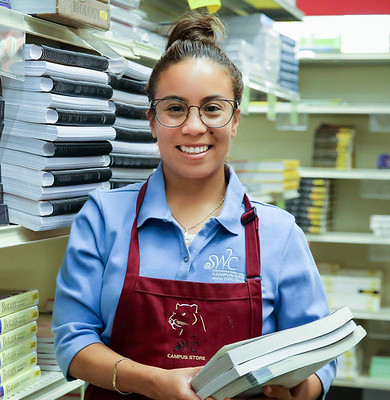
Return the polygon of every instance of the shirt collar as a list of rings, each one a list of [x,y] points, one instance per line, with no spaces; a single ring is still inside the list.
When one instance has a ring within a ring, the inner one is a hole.
[[[138,219],[138,228],[144,224],[148,219],[152,218],[170,221],[174,221],[167,203],[165,191],[165,183],[163,173],[162,163],[161,161],[155,172],[150,176],[148,185]],[[243,198],[245,191],[237,176],[231,167],[227,164],[227,173],[230,175],[224,203],[220,214],[216,219],[227,230],[234,234],[238,234],[241,224],[240,219],[243,212]]]

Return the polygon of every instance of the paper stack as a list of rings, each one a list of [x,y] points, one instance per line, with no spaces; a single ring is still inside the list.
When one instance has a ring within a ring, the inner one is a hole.
[[[54,346],[54,336],[51,329],[52,321],[52,313],[47,313],[43,314],[41,313],[38,319],[37,346],[38,365],[39,365],[42,371],[60,371],[59,367],[56,360]]]
[[[353,315],[348,307],[344,307],[323,318],[304,325],[280,331],[259,337],[223,346],[192,379],[191,384],[197,395],[202,399],[212,396],[216,400],[235,397],[242,398],[261,395],[262,391],[262,386],[270,384],[280,385],[289,388],[295,386],[316,371],[360,342],[367,333],[361,326],[357,326],[352,319]]]
[[[116,133],[115,140],[110,141],[112,148],[110,165],[112,173],[111,183],[111,187],[119,187],[131,183],[147,179],[157,166],[160,159],[158,147],[155,138],[153,138],[146,114],[149,107],[149,102],[145,92],[145,86],[151,73],[151,69],[135,62],[128,60],[128,67],[124,76],[121,79],[111,74],[111,85],[113,88],[113,95],[111,100],[115,107],[116,119],[114,126]]]
[[[279,73],[278,85],[294,92],[298,92],[299,61],[296,56],[296,42],[292,39],[287,36],[280,34],[281,42],[280,65]]]
[[[112,149],[109,139],[115,138],[116,133],[112,126],[115,120],[115,115],[112,104],[108,100],[112,95],[112,89],[109,83],[109,76],[105,71],[108,67],[108,61],[105,57],[35,45],[25,45],[24,51],[26,60],[23,71],[26,75],[25,81],[3,79],[3,95],[5,99],[5,119],[4,130],[0,142],[1,179],[4,186],[5,202],[8,206],[10,222],[22,225],[33,230],[44,230],[69,226],[75,215],[84,203],[90,191],[97,188],[108,188],[111,175],[109,154]]]
[[[390,215],[371,215],[370,220],[370,228],[375,236],[389,237],[390,235]]]
[[[330,308],[337,308],[346,305],[354,310],[367,311],[379,311],[381,303],[382,283],[383,273],[379,270],[363,269],[341,268],[338,264],[324,263],[319,263],[318,265],[327,295]]]
[[[313,167],[318,167],[342,169],[351,169],[354,165],[354,152],[355,130],[354,126],[334,125],[322,124],[315,132],[313,145],[312,164]]]
[[[240,180],[250,194],[254,195],[268,193],[281,193],[292,190],[297,190],[299,186],[300,176],[298,171],[299,165],[299,160],[290,160],[277,159],[273,160],[262,160],[257,162],[235,161],[231,163]]]
[[[37,365],[37,339],[36,339],[38,311],[39,294],[37,290],[14,290],[0,289],[0,399],[7,398],[32,384],[40,375],[40,369]]]
[[[307,233],[322,233],[331,229],[332,223],[333,188],[333,181],[329,179],[323,179],[301,178],[299,186],[299,197],[297,198],[286,200],[286,210],[295,216],[297,224]]]

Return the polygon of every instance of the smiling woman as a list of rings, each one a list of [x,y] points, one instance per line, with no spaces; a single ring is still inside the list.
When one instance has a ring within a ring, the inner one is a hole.
[[[215,16],[189,13],[174,25],[166,51],[155,67],[147,87],[150,105],[147,115],[153,135],[157,139],[162,161],[147,182],[109,191],[94,191],[73,223],[65,259],[58,276],[53,324],[58,362],[68,379],[80,378],[88,382],[85,399],[90,400],[120,399],[123,393],[131,392],[133,399],[180,400],[199,400],[190,385],[191,379],[222,345],[309,322],[330,313],[321,280],[303,234],[291,215],[276,207],[249,199],[233,170],[225,161],[232,138],[237,134],[243,85],[240,72],[219,47],[224,28]],[[325,395],[335,374],[335,362],[331,362],[291,390],[280,387],[264,388],[265,396],[276,399],[314,400]]]

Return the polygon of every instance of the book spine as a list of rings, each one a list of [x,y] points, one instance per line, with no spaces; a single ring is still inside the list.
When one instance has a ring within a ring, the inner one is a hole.
[[[8,332],[16,328],[33,321],[37,319],[39,314],[37,305],[23,310],[4,316],[0,318],[0,334]]]
[[[32,336],[29,340],[25,340],[13,347],[0,351],[0,369],[12,363],[16,360],[34,351],[37,347],[37,340],[35,336]]]
[[[53,208],[52,216],[57,215],[61,215],[75,213],[79,211],[87,200],[88,200],[88,196],[80,196],[82,197],[75,198],[55,200],[50,200],[50,202]]]
[[[39,298],[39,294],[38,290],[32,290],[34,291],[29,291],[4,298],[0,300],[0,317],[20,310],[24,308],[38,304]]]
[[[113,74],[110,74],[110,84],[114,90],[115,89],[120,90],[136,94],[141,94],[145,96],[146,92],[145,88],[147,83],[146,81],[137,81],[137,80],[124,77],[123,78],[119,78]]]
[[[144,143],[151,143],[156,142],[156,139],[154,138],[149,130],[137,130],[133,129],[119,128],[115,127],[116,133],[116,140],[121,141],[127,142]]]
[[[110,158],[111,159],[110,166],[115,167],[139,168],[146,169],[153,168],[157,168],[158,164],[159,164],[160,160],[159,158],[137,157],[130,157],[111,155]]]
[[[39,366],[33,366],[33,367],[9,380],[5,381],[4,383],[0,385],[0,399],[4,398],[7,399],[11,396],[32,384],[41,375]]]
[[[94,142],[67,142],[69,143],[61,142],[54,142],[54,152],[53,157],[76,157],[89,156],[108,155],[112,150],[112,144],[108,141],[98,141]]]
[[[105,112],[81,111],[74,110],[56,109],[58,116],[57,125],[84,125],[86,126],[91,125],[113,125],[115,122],[115,113]]]
[[[121,117],[125,117],[133,119],[136,119],[147,120],[146,112],[148,108],[149,107],[135,107],[129,104],[114,101],[115,108],[115,112],[116,116]]]
[[[52,186],[64,186],[80,184],[102,182],[108,181],[112,177],[112,172],[110,168],[88,168],[90,169],[71,170],[53,171],[51,172],[54,178],[54,182]]]
[[[32,354],[22,357],[11,364],[5,367],[0,369],[0,384],[8,381],[18,375],[26,371],[32,367],[37,364],[37,353],[35,352],[30,353]]]
[[[107,100],[111,98],[113,93],[113,90],[111,86],[102,84],[95,83],[81,82],[76,84],[72,81],[67,79],[57,78],[51,78],[53,82],[53,88],[49,91],[56,94],[64,95],[68,95],[78,97],[78,96],[99,98]],[[77,99],[74,100],[77,102]]]
[[[2,351],[16,345],[30,337],[36,333],[38,328],[36,321],[33,322],[4,334],[0,334],[0,350]]]
[[[104,57],[85,53],[78,52],[50,47],[45,45],[41,45],[42,49],[42,55],[40,60],[45,61],[68,65],[75,66],[101,71],[107,71],[109,64],[108,59]]]
[[[3,184],[0,182],[0,203],[1,205],[4,201],[4,195]],[[1,165],[0,167],[0,180],[1,182]],[[1,133],[0,136],[1,138]],[[1,310],[0,312],[1,314]]]

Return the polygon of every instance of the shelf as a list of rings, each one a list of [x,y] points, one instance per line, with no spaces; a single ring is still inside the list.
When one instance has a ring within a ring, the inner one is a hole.
[[[390,237],[383,237],[375,236],[371,233],[342,232],[326,232],[322,234],[312,234],[306,233],[306,237],[308,241],[314,243],[318,242],[323,243],[343,243],[348,244],[383,245],[390,245]]]
[[[295,112],[305,114],[356,114],[361,115],[368,114],[390,114],[390,104],[353,104],[349,103],[319,104],[301,101],[297,103],[293,106],[289,103],[277,103],[274,111],[277,113],[288,113]],[[249,114],[266,114],[269,110],[268,105],[264,102],[250,102],[248,109]]]
[[[84,385],[84,382],[80,380],[76,380],[68,382],[66,381],[61,372],[50,372],[42,371],[41,377],[33,384],[13,396],[9,397],[9,400],[54,400],[75,389],[79,388]]]
[[[298,101],[300,98],[298,93],[278,86],[269,82],[259,82],[250,80],[247,85],[251,90],[263,93],[272,94],[281,99],[291,101]]]
[[[69,236],[69,228],[65,228],[46,231],[40,232],[35,232],[23,227],[16,225],[9,225],[0,227],[0,248],[4,248],[36,242],[46,240],[50,240]]]
[[[361,169],[359,168],[347,170],[338,170],[330,168],[300,167],[299,171],[301,178],[318,178],[341,179],[371,180],[390,180],[390,169]]]
[[[337,379],[337,378],[333,381],[332,386],[348,387],[352,388],[371,389],[386,390],[390,390],[390,378],[375,378],[367,376],[362,375],[354,379]]]
[[[300,60],[302,64],[317,63],[351,63],[349,62],[358,63],[388,63],[390,60],[390,52],[386,53],[323,53],[305,50],[302,50],[298,52],[297,56]]]

